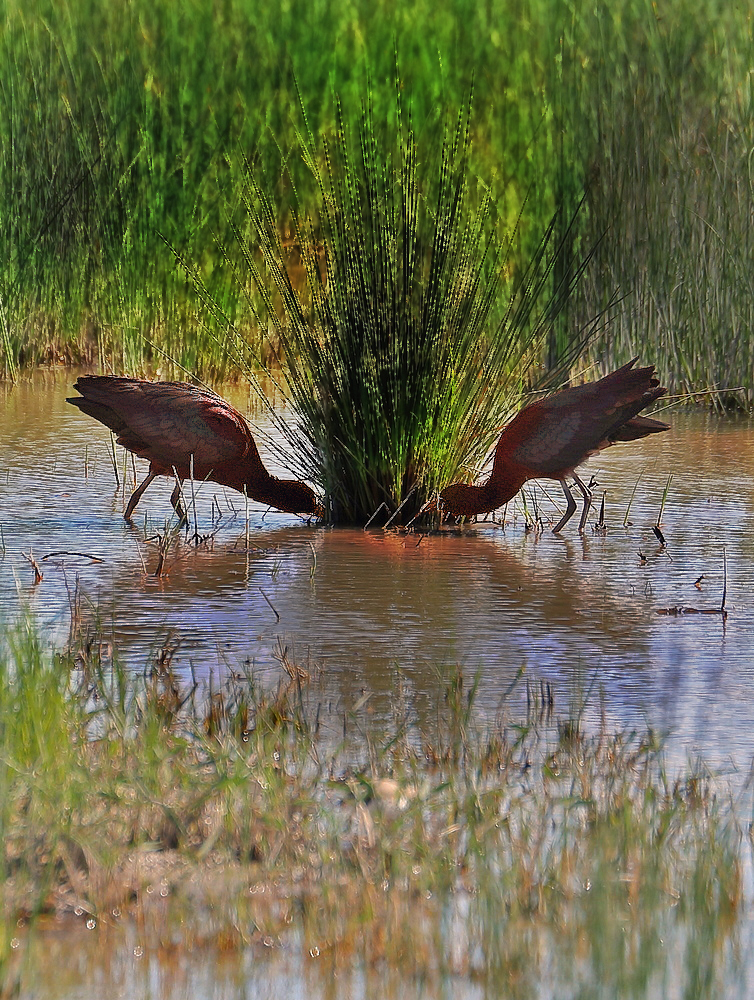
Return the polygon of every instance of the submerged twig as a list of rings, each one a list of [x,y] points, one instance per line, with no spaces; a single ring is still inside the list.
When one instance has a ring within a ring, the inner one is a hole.
[[[308,542],[312,555],[312,564],[310,568],[310,579],[313,579],[315,575],[317,566],[317,556],[316,551],[311,541]]]
[[[416,490],[416,487],[412,487],[404,499],[386,522],[383,528],[386,529],[398,515]]]
[[[75,556],[89,559],[93,562],[97,563],[101,563],[105,561],[104,558],[95,556],[89,553],[65,550],[57,550],[49,553],[40,558],[44,561],[51,558],[63,556]]]
[[[663,534],[659,526],[655,525],[652,529],[653,533],[657,538],[663,548],[665,548],[667,543]]]
[[[596,531],[604,533],[606,529],[605,518],[605,500],[606,494],[603,492],[601,500],[599,517],[595,527]]]
[[[280,615],[263,589],[259,586],[259,590],[265,600],[275,615],[278,622],[280,621]]]
[[[116,489],[119,489],[120,485],[120,480],[117,467],[117,460],[115,448],[115,436],[111,430],[110,436],[111,454],[111,460],[116,483]]]
[[[33,556],[31,548],[28,555],[22,551],[21,554],[23,557],[30,565],[34,571],[35,576],[34,583],[35,586],[39,584],[43,579],[43,574],[39,567],[37,562]]]
[[[191,490],[192,506],[194,521],[194,541],[198,544],[199,537],[198,532],[198,523],[196,503],[196,492],[194,482],[194,454],[191,452],[190,459],[190,478]]]
[[[661,502],[661,505],[656,524],[656,532],[661,539],[663,544],[665,543],[660,530],[664,509],[673,475],[670,474],[664,489]]]
[[[643,472],[639,474],[634,485],[626,510],[623,522],[623,527],[628,527],[628,519],[630,514],[630,510],[643,474]]]
[[[373,513],[364,526],[364,531],[368,528],[378,515],[383,509],[387,509],[387,504],[383,501],[377,508]]]

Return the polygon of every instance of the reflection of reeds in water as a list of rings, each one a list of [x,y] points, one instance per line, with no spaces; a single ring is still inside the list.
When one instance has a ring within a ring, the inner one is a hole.
[[[546,949],[553,977],[574,976],[574,953],[584,974],[610,981],[613,996],[622,996],[621,984],[673,974],[693,980],[701,962],[713,978],[726,972],[725,956],[744,915],[737,827],[707,770],[695,768],[670,776],[654,734],[586,732],[579,718],[555,719],[551,693],[543,687],[521,719],[475,723],[475,682],[467,684],[460,669],[447,675],[432,727],[419,728],[408,704],[397,699],[395,721],[374,726],[364,697],[353,709],[319,703],[310,678],[281,648],[282,681],[268,693],[256,686],[251,666],[203,685],[181,681],[174,671],[175,646],[168,643],[143,674],[128,674],[91,635],[63,659],[48,654],[29,620],[4,637],[0,676],[0,833],[7,878],[0,882],[0,973],[5,984],[32,974],[35,964],[17,961],[24,949],[17,923],[48,913],[79,915],[88,928],[137,912],[140,926],[155,926],[156,949],[180,927],[180,942],[204,941],[244,955],[257,936],[312,956],[326,948],[334,965],[383,962],[409,976],[470,975],[495,990],[512,977],[533,996],[542,971],[536,958]]]
[[[260,294],[259,318],[283,348],[285,390],[297,417],[296,426],[280,425],[300,463],[299,474],[325,487],[335,522],[364,523],[383,503],[393,515],[403,503],[408,520],[431,492],[481,463],[525,386],[527,364],[537,359],[541,337],[568,296],[576,276],[568,261],[561,261],[560,281],[553,281],[553,267],[561,247],[553,244],[554,223],[546,230],[526,269],[513,275],[509,261],[510,241],[500,237],[489,190],[472,188],[469,161],[471,111],[467,105],[446,132],[438,160],[419,148],[398,88],[394,129],[375,123],[368,103],[352,135],[340,104],[335,135],[319,150],[311,131],[301,137],[303,158],[318,181],[320,196],[316,220],[300,206],[292,224],[306,279],[303,291],[297,271],[290,264],[271,203],[253,176],[249,179],[247,209],[259,256],[247,251],[244,258]]]

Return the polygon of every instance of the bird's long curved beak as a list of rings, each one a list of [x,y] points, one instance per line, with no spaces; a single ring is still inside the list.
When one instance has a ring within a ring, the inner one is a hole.
[[[439,510],[439,494],[433,498],[432,498],[425,503],[414,516],[411,520],[407,522],[406,527],[410,527],[415,521],[425,513]]]

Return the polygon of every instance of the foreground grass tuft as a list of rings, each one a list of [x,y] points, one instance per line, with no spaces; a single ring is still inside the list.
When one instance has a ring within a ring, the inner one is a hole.
[[[188,682],[158,660],[141,677],[123,673],[96,634],[64,657],[47,654],[29,622],[6,635],[0,670],[0,825],[3,847],[1,970],[8,988],[34,983],[18,940],[31,942],[49,913],[88,923],[91,933],[128,925],[147,954],[174,947],[176,926],[186,947],[211,941],[226,950],[263,942],[326,958],[328,969],[383,961],[402,974],[439,982],[452,975],[470,976],[490,987],[504,979],[512,996],[529,996],[547,985],[596,983],[600,995],[633,996],[681,977],[680,994],[719,996],[735,969],[729,948],[744,914],[739,828],[716,783],[702,768],[669,775],[653,734],[582,732],[576,720],[550,720],[544,707],[533,705],[528,719],[481,724],[460,672],[451,676],[431,732],[396,705],[394,721],[376,727],[361,713],[332,716],[308,688],[309,676],[290,662],[278,690],[262,693],[244,673],[207,686]]]

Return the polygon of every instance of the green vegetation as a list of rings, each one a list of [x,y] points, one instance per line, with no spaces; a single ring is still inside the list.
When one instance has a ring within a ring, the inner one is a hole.
[[[590,232],[608,231],[581,292],[582,301],[593,309],[618,289],[627,296],[604,329],[605,355],[622,360],[638,352],[657,363],[665,383],[675,392],[718,390],[709,398],[717,407],[732,402],[749,407],[754,399],[752,321],[754,317],[754,291],[749,264],[752,252],[752,178],[749,159],[752,129],[752,60],[754,42],[749,15],[715,3],[697,5],[667,4],[606,5],[590,20],[594,37],[604,54],[590,84],[591,99],[578,87],[566,88],[588,112],[592,138],[588,172],[590,183]],[[570,79],[580,78],[576,68]]]
[[[364,523],[385,507],[388,517],[412,518],[433,492],[482,462],[520,396],[531,361],[541,356],[545,339],[581,271],[560,261],[566,240],[554,248],[552,222],[523,273],[505,275],[512,266],[511,241],[503,242],[488,192],[469,192],[469,109],[447,130],[440,155],[421,166],[410,114],[405,116],[398,88],[395,129],[377,128],[368,106],[352,138],[339,106],[336,135],[321,153],[311,132],[304,140],[304,158],[319,186],[316,223],[303,205],[294,206],[291,223],[301,260],[291,267],[269,198],[251,177],[247,201],[252,247],[259,247],[261,260],[248,250],[244,258],[263,306],[258,311],[260,328],[272,331],[272,343],[280,345],[283,391],[299,421],[292,429],[283,416],[278,418],[305,477],[324,486],[335,522]],[[245,345],[229,324],[228,339],[236,342],[238,365],[243,369]],[[548,296],[556,268],[561,281]]]
[[[550,705],[531,698],[529,718],[482,723],[460,671],[448,677],[434,729],[422,728],[397,698],[392,721],[376,724],[362,708],[332,716],[305,672],[283,657],[284,681],[276,691],[261,692],[251,676],[233,675],[204,687],[181,681],[166,650],[139,677],[122,671],[102,635],[92,629],[64,656],[47,653],[29,620],[5,634],[0,667],[0,821],[1,863],[0,980],[8,991],[33,987],[34,967],[24,964],[23,942],[32,943],[42,915],[54,913],[98,927],[127,925],[138,914],[139,946],[158,956],[163,943],[174,953],[178,925],[183,944],[215,942],[226,951],[263,939],[324,957],[329,969],[385,960],[398,973],[434,981],[458,973],[513,997],[542,995],[542,984],[613,997],[663,995],[669,983],[681,996],[725,996],[736,970],[731,946],[743,918],[740,833],[722,788],[699,766],[673,777],[652,734],[583,733],[577,712],[557,722]],[[106,938],[117,950],[117,930]]]
[[[564,222],[553,237],[566,267],[600,243],[578,295],[551,330],[546,365],[563,351],[572,335],[601,314],[605,325],[592,350],[607,367],[638,353],[656,363],[673,391],[746,386],[740,402],[752,399],[751,185],[750,181],[752,36],[746,5],[635,0],[587,4],[562,0],[420,3],[401,8],[378,1],[295,0],[268,7],[245,0],[103,4],[5,0],[0,6],[0,336],[5,374],[13,375],[18,365],[60,358],[131,371],[163,365],[163,351],[188,371],[218,377],[228,374],[228,356],[161,236],[197,267],[207,287],[257,354],[264,340],[219,246],[233,244],[233,227],[244,228],[244,157],[270,200],[283,244],[291,239],[291,205],[313,212],[318,186],[300,156],[297,83],[314,134],[334,135],[336,92],[352,129],[369,91],[376,122],[390,121],[394,104],[393,41],[398,45],[404,103],[411,106],[420,165],[436,162],[446,110],[461,107],[474,76],[469,174],[486,178],[497,214],[510,232],[521,221],[510,259],[513,273],[527,266],[559,205]],[[576,229],[566,230],[586,183],[589,197]],[[553,269],[551,292],[562,276]]]

